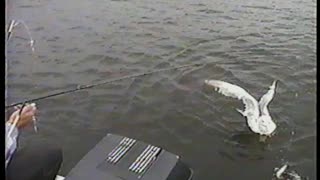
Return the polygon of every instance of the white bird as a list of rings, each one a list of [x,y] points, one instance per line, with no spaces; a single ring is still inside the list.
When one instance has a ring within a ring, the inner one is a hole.
[[[244,89],[236,85],[218,80],[205,80],[205,84],[206,84],[215,88],[215,90],[224,95],[229,97],[236,98],[240,100],[244,103],[245,107],[244,111],[237,109],[237,111],[241,113],[247,119],[247,123],[249,127],[253,132],[261,135],[267,137],[271,137],[276,129],[276,125],[273,121],[269,113],[268,109],[268,105],[274,97],[276,85],[276,81],[273,81],[272,85],[269,88],[268,92],[262,96],[259,102]],[[259,139],[262,140],[264,139]]]
[[[302,180],[302,177],[295,171],[287,171],[287,170],[289,166],[289,165],[286,164],[284,165],[280,168],[276,168],[274,169],[275,171],[275,176],[277,180]]]
[[[287,169],[288,165],[286,164],[284,165],[280,168],[275,168],[276,174],[275,174],[278,179],[281,179],[282,176],[286,169]]]

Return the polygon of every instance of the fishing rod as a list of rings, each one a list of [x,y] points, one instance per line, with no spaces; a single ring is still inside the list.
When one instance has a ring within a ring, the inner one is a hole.
[[[30,49],[31,47],[33,57],[35,57],[34,39],[33,41],[33,39],[29,28],[24,21],[20,20],[11,20],[11,22],[10,22],[7,30],[6,45],[6,49],[11,38],[12,37],[14,28],[19,25],[22,24],[25,29],[26,30],[29,37],[30,43]],[[11,136],[9,135],[13,132],[14,126],[15,128],[17,124],[19,120],[20,121],[22,113],[23,108],[27,105],[29,105],[27,102],[22,102],[24,103],[20,103],[19,106],[15,106],[14,105],[15,109],[19,109],[18,114],[14,120],[10,130],[9,131],[8,135]],[[5,74],[6,78],[8,75],[8,69],[7,52],[7,48],[5,51]],[[36,120],[34,116],[32,119],[34,127],[35,132],[37,132]],[[7,77],[6,79],[5,84],[7,88]],[[5,96],[7,97],[7,89],[5,92]],[[29,104],[34,107],[36,107],[35,106],[34,102],[33,104]]]
[[[14,120],[13,125],[9,131],[9,136],[13,131],[13,129],[21,118],[23,108],[31,102],[33,102],[65,94],[71,93],[82,90],[87,89],[106,84],[126,79],[142,76],[149,75],[160,72],[178,69],[180,69],[193,66],[198,66],[203,65],[199,63],[197,64],[193,64],[180,66],[169,68],[156,70],[143,73],[141,73],[125,76],[118,78],[116,78],[98,83],[86,85],[77,86],[77,88],[50,94],[48,95],[35,98],[11,104],[12,105],[5,106],[6,109],[14,107],[15,109],[19,109],[18,114]],[[14,28],[20,24],[22,24],[28,34],[30,42],[30,49],[31,47],[33,57],[35,58],[35,54],[34,41],[31,35],[31,33],[28,27],[24,21],[18,20],[11,20],[11,23],[10,21],[7,31],[6,44],[6,48],[13,34],[13,32]],[[8,74],[7,49],[6,52],[6,64],[5,62],[6,78]],[[34,129],[36,133],[37,131],[36,120],[34,116],[33,118]],[[186,49],[190,49],[187,47],[173,57],[172,58],[176,57],[183,53]],[[7,89],[5,92],[5,96],[7,97]],[[35,104],[33,103],[29,105],[35,106]],[[6,88],[7,86],[7,78],[6,80]]]
[[[139,73],[111,79],[97,83],[85,85],[80,85],[75,88],[59,92],[50,94],[43,96],[27,100],[19,102],[17,102],[7,106],[5,106],[6,109],[14,107],[18,105],[28,103],[37,101],[53,97],[57,96],[71,93],[86,89],[88,89],[103,85],[127,79],[134,78],[142,76],[149,75],[166,71],[181,69],[183,68],[195,66],[201,66],[206,64],[204,63],[194,63],[196,64],[192,64],[179,66],[169,68],[165,68],[147,72]]]
[[[8,28],[7,33],[7,37],[6,41],[7,45],[13,34],[13,31],[15,27],[21,24],[25,29],[28,35],[29,39],[30,46],[33,53],[35,52],[34,44],[35,42],[33,39],[29,28],[24,21],[20,20],[11,20],[11,21]]]
[[[32,55],[34,59],[35,57],[35,51],[34,42],[35,42],[33,39],[29,28],[24,21],[20,20],[11,20],[8,27],[7,32],[6,42],[5,57],[5,86],[7,87],[8,82],[7,76],[8,78],[9,67],[9,63],[7,59],[7,48],[10,40],[14,33],[14,28],[21,24],[23,26],[27,33],[29,38],[30,47],[32,51]],[[7,90],[5,90],[5,97],[7,97]]]
[[[55,93],[54,93],[39,97],[23,101],[14,103],[10,105],[5,106],[5,109],[11,108],[16,106],[19,105],[37,101],[57,96],[71,93],[86,89],[95,88],[93,87],[99,86],[126,79],[133,78],[141,76],[149,75],[165,71],[180,69],[193,66],[197,66],[206,65],[203,63],[194,63],[196,64],[192,64],[179,66],[168,68],[161,69],[152,71],[125,76],[119,78],[115,78],[98,83],[86,85],[82,85],[78,86],[75,88]],[[34,55],[35,51],[34,45],[34,41],[31,35],[31,33],[28,27],[25,23],[24,21],[18,20],[12,20],[9,26],[8,31],[7,42],[10,42],[9,41],[12,36],[14,27],[18,26],[21,23],[26,30],[28,34],[30,42],[30,46],[32,51],[32,55]],[[185,48],[181,51],[173,56],[174,57],[169,57],[169,59],[174,58],[182,54],[188,49],[192,46],[190,46]],[[8,69],[7,64],[7,62],[6,65],[6,74]]]

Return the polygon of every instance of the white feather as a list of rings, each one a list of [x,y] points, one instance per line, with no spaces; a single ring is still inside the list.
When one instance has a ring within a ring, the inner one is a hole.
[[[275,93],[276,81],[274,81],[272,85],[269,88],[268,92],[262,96],[259,102],[259,104],[260,110],[262,115],[265,115],[270,116],[267,108],[268,104],[270,103],[273,98]]]
[[[267,110],[267,106],[274,96],[275,81],[268,92],[261,98],[260,103],[244,89],[236,85],[218,80],[205,80],[205,84],[206,84],[215,88],[215,90],[224,95],[230,97],[235,98],[240,100],[244,103],[245,107],[244,111],[238,110],[241,114],[247,118],[248,125],[253,132],[258,133],[262,135],[269,135],[275,130],[276,126],[272,120]],[[260,117],[260,110],[263,111]]]
[[[286,165],[283,166],[279,169],[277,169],[276,176],[279,180],[281,178],[283,173],[284,173],[288,166],[289,165],[284,164]]]

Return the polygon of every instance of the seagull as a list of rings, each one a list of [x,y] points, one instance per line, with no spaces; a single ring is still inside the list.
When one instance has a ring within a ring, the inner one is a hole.
[[[243,115],[247,119],[247,123],[250,129],[255,133],[260,134],[260,141],[265,141],[266,138],[272,136],[277,126],[273,121],[269,113],[268,109],[268,105],[274,97],[276,85],[277,81],[275,79],[266,94],[263,95],[259,101],[259,102],[244,89],[236,85],[226,82],[218,80],[205,80],[205,84],[214,87],[216,91],[228,97],[235,98],[240,100],[244,103],[245,107],[244,111],[237,109],[236,110]]]
[[[274,174],[277,180],[302,180],[302,177],[295,171],[286,171],[290,165],[286,164],[284,165],[280,168],[276,168],[274,169],[275,173],[276,174]]]

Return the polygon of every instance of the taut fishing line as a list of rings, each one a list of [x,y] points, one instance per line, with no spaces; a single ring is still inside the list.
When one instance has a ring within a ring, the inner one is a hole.
[[[19,102],[14,103],[5,107],[6,109],[9,108],[16,106],[23,103],[28,103],[37,101],[57,96],[71,93],[86,89],[94,88],[94,87],[103,85],[123,80],[137,77],[141,76],[150,75],[156,73],[172,70],[182,69],[183,68],[195,66],[200,66],[205,64],[202,63],[194,63],[196,64],[192,64],[179,66],[168,68],[161,69],[142,73],[139,73],[131,75],[111,79],[98,83],[86,85],[81,85],[75,88],[47,95],[31,99]]]
[[[169,68],[165,68],[151,71],[147,71],[142,73],[139,73],[111,79],[97,83],[94,84],[80,85],[75,88],[55,93],[50,94],[43,96],[30,99],[8,105],[5,106],[6,109],[14,107],[18,105],[29,103],[49,98],[57,96],[71,93],[86,89],[94,88],[94,87],[103,85],[123,80],[137,77],[141,76],[150,75],[156,73],[167,71],[180,69],[195,66],[201,66],[206,64],[204,63],[194,63],[196,64],[191,64],[187,65],[177,66]],[[13,28],[20,24],[22,24],[26,30],[28,34],[30,41],[30,46],[32,50],[32,54],[34,55],[35,48],[34,47],[34,40],[32,39],[30,31],[27,25],[22,21],[20,21],[12,20],[8,29],[7,42],[8,42],[13,33]],[[174,57],[176,57],[180,55],[188,49],[191,47],[188,47],[177,53]],[[8,68],[8,63],[6,59],[6,72]]]

